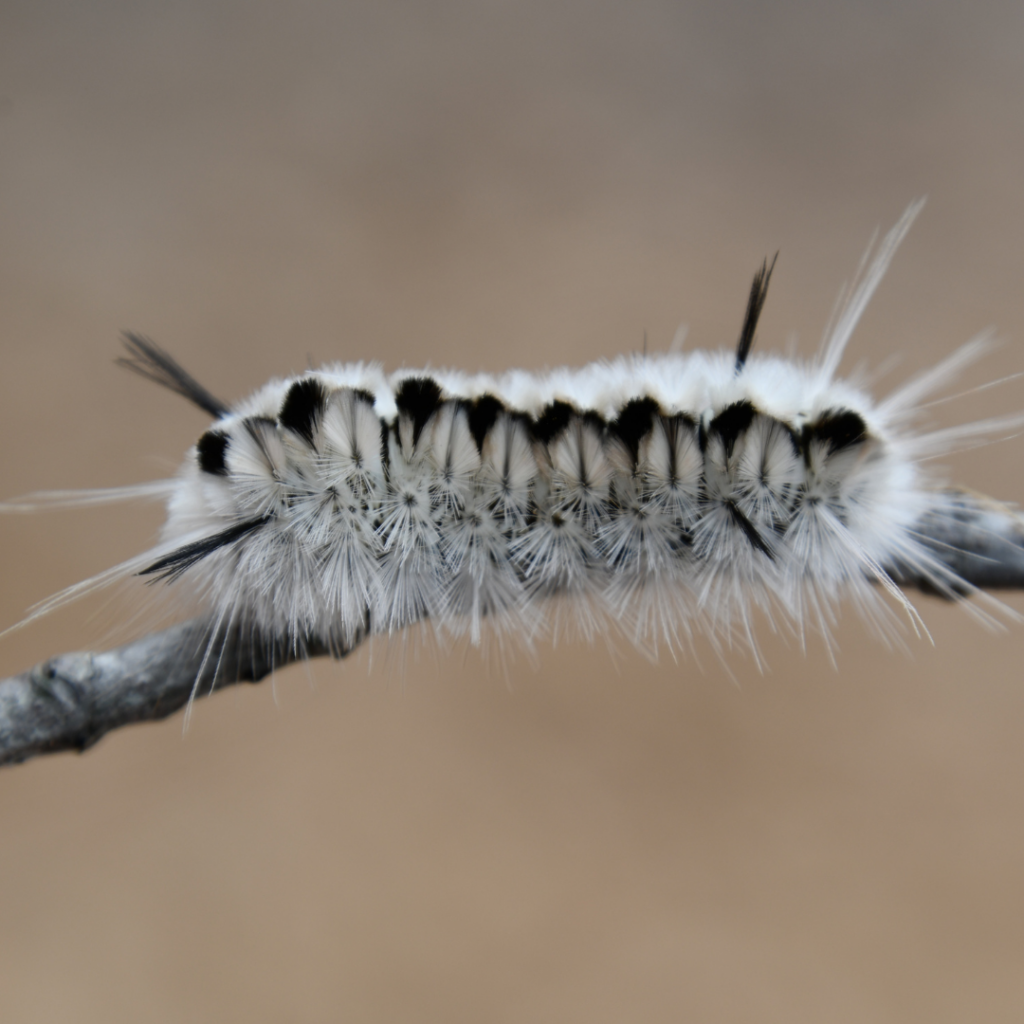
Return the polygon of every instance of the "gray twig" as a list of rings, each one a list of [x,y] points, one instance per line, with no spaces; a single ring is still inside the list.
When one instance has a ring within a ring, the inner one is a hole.
[[[292,662],[329,653],[344,654],[317,641],[309,641],[301,648],[279,645],[275,648],[239,632],[229,636],[213,656],[206,657],[209,630],[199,619],[144,636],[112,651],[100,653],[75,653],[56,656],[19,675],[0,682],[0,765],[20,762],[40,754],[72,749],[84,752],[109,731],[136,722],[160,720],[174,713],[191,699],[240,682],[258,682],[275,670]]]
[[[1024,518],[1008,505],[969,491],[951,490],[944,493],[935,511],[925,515],[917,526],[918,537],[931,549],[933,555],[973,588],[984,589],[1024,589]],[[935,588],[928,580],[904,568],[894,568],[893,575],[902,586],[912,586],[934,594]]]
[[[0,765],[20,762],[40,754],[72,749],[84,751],[113,729],[136,722],[162,720],[191,700],[237,682],[258,682],[280,666],[330,653],[339,658],[347,654],[312,638],[299,647],[267,644],[241,632],[226,638],[216,657],[205,658],[209,629],[198,619],[141,638],[120,648],[99,654],[79,653],[56,656],[19,675],[0,682]],[[1024,520],[1009,507],[970,492],[945,493],[937,511],[926,515],[918,525],[918,533],[937,557],[966,583],[977,588],[1024,589]],[[901,586],[936,592],[930,579],[904,566],[889,567]]]

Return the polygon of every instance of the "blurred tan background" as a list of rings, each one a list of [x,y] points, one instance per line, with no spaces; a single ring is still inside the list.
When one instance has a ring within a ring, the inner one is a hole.
[[[1024,7],[1014,3],[608,2],[89,3],[7,0],[0,6],[0,397],[4,497],[40,488],[117,485],[166,475],[206,424],[194,408],[112,367],[120,328],[147,332],[228,401],[313,359],[539,368],[668,344],[681,321],[693,347],[734,344],[751,275],[765,253],[782,250],[757,345],[811,353],[870,236],[922,193],[930,200],[854,339],[846,369],[902,356],[882,390],[993,323],[1007,342],[964,386],[1024,370]],[[494,668],[472,652],[314,664],[200,703],[186,737],[180,718],[115,734],[83,757],[64,755],[0,771],[0,1017],[2,1021],[875,1022],[1024,1020],[1024,627],[989,634],[958,609],[918,599],[936,646],[908,637],[909,654],[887,650],[848,612],[837,635],[837,668],[819,641],[806,654],[761,630],[768,673],[743,656],[650,664],[631,651],[564,646]],[[12,624],[33,601],[144,548],[161,521],[158,509],[126,508],[3,519],[0,621]],[[1,641],[0,673],[8,675],[55,653],[103,643],[106,626],[83,604]],[[1009,500],[1024,500],[1020,439],[951,459],[949,477]],[[1022,408],[1021,381],[935,408],[940,423]]]

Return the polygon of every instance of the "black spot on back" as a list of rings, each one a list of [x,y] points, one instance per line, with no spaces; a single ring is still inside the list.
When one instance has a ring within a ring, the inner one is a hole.
[[[372,407],[375,405],[375,396],[370,392],[364,389],[351,389],[353,395],[357,398],[367,403]]]
[[[198,441],[196,446],[199,465],[202,471],[215,475],[227,476],[228,472],[225,460],[225,456],[229,441],[228,436],[220,431],[212,430],[203,434]]]
[[[860,415],[850,410],[835,409],[826,411],[814,424],[807,425],[804,429],[804,447],[812,440],[825,441],[828,445],[828,451],[830,455],[864,441],[867,437],[867,427]]]
[[[726,407],[712,420],[708,427],[708,434],[717,434],[722,440],[727,458],[731,457],[737,438],[748,429],[756,414],[756,410],[752,403],[745,400]],[[702,438],[701,447],[703,451],[706,447],[706,438]]]
[[[467,407],[469,428],[478,448],[478,451],[482,451],[482,446],[487,433],[495,423],[499,414],[504,410],[505,406],[499,399],[492,395],[486,394],[472,401]]]
[[[303,378],[292,385],[287,393],[278,418],[281,425],[297,433],[311,448],[318,420],[322,415],[327,399],[327,391],[321,382],[314,378]]]
[[[535,438],[545,444],[549,443],[565,429],[575,414],[575,408],[569,403],[557,399],[546,407],[532,425],[532,432]]]
[[[430,377],[410,377],[401,381],[395,396],[396,404],[401,412],[409,416],[413,422],[413,443],[416,443],[425,424],[441,403],[441,387]]]
[[[637,462],[640,443],[652,428],[654,418],[660,411],[658,403],[649,397],[630,400],[620,411],[618,416],[611,426],[612,432],[629,448],[634,464]]]

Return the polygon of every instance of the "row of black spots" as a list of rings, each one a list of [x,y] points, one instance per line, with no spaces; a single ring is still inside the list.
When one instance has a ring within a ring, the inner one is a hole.
[[[581,410],[568,401],[557,399],[549,403],[529,424],[532,437],[546,446],[564,432],[576,416],[596,428],[602,437],[609,432],[621,440],[636,462],[640,443],[652,427],[654,417],[660,414],[660,405],[652,398],[646,397],[632,400],[622,407],[617,418],[609,424],[600,414],[592,410]],[[486,435],[502,412],[507,411],[502,401],[489,393],[465,403],[470,429],[478,448],[482,450]]]
[[[611,438],[618,442],[627,454],[632,471],[636,471],[642,442],[652,432],[657,416],[662,418],[671,444],[678,429],[696,430],[695,420],[684,414],[665,417],[658,402],[649,395],[628,401],[620,410],[615,419],[609,422],[594,411],[581,411],[567,401],[557,400],[550,403],[531,423],[531,433],[534,439],[546,445],[553,444],[577,419],[594,427],[602,439]],[[691,540],[684,529],[680,531],[679,547],[686,547]],[[613,484],[612,505],[616,507],[627,499],[627,495],[615,496]],[[674,473],[675,448],[673,444],[670,459]]]
[[[696,421],[682,413],[674,417],[665,417],[658,402],[653,398],[647,396],[631,400],[622,407],[615,419],[609,422],[594,410],[581,410],[568,401],[557,399],[548,404],[530,424],[531,432],[534,439],[546,445],[562,434],[576,417],[595,428],[602,437],[609,435],[618,439],[629,453],[635,466],[639,456],[640,445],[653,428],[655,417],[660,416],[678,420],[692,426]],[[495,410],[487,425],[488,429],[500,411],[500,407]],[[485,395],[481,401],[499,401]],[[479,436],[482,445],[483,432]]]
[[[265,443],[260,436],[265,425],[281,426],[290,430],[300,438],[312,449],[316,449],[316,434],[329,397],[328,389],[316,378],[302,378],[289,388],[276,421],[265,417],[250,417],[243,421],[243,426],[265,450]],[[202,435],[197,443],[197,460],[202,470],[213,475],[227,476],[226,454],[230,443],[228,433],[214,427]],[[374,396],[362,389],[352,389],[355,396],[373,406]],[[386,433],[382,430],[382,447],[386,441]]]
[[[623,408],[615,420],[609,425],[594,413],[586,418],[597,421],[606,432],[620,441],[628,452],[636,468],[641,444],[653,427],[656,416],[662,416],[664,426],[671,437],[678,430],[695,430],[702,454],[706,452],[709,440],[713,438],[719,441],[726,461],[731,460],[740,439],[749,431],[759,411],[748,401],[733,403],[697,431],[696,422],[684,414],[674,417],[664,417],[657,402],[649,397],[630,400]],[[548,443],[559,436],[579,413],[569,402],[557,401],[549,404],[533,424],[533,435],[540,441]],[[724,502],[731,519],[754,549],[772,558],[772,545],[732,498],[728,497]],[[692,546],[693,537],[687,528],[682,527],[674,544],[681,553]],[[783,425],[796,454],[797,442],[790,429]],[[706,480],[701,483],[703,500],[715,500],[707,493]],[[779,502],[789,502],[788,494],[779,493]]]

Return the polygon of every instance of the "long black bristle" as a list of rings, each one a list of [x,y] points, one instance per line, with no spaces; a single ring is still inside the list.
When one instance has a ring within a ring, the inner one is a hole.
[[[742,369],[749,355],[753,342],[758,321],[766,299],[769,282],[778,256],[776,252],[770,265],[764,260],[761,267],[755,275],[751,287],[744,321],[737,348],[735,368],[737,373]]]
[[[221,418],[230,412],[228,406],[212,395],[186,371],[166,352],[149,339],[131,332],[123,332],[122,341],[129,355],[120,357],[116,360],[117,364],[184,397],[215,418]]]
[[[754,524],[741,512],[732,500],[725,502],[734,522],[738,525],[753,548],[767,556],[771,561],[775,560],[773,552]]]
[[[269,515],[243,521],[207,538],[185,545],[140,571],[139,576],[153,575],[157,580],[172,581],[210,554],[232,543],[266,524],[269,520]]]

